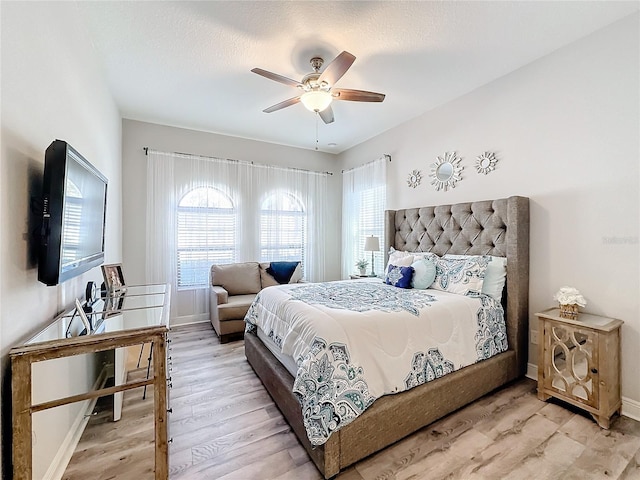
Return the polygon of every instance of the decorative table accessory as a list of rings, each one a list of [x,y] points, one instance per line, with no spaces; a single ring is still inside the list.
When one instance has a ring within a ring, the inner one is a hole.
[[[577,289],[570,287],[563,287],[554,295],[554,299],[559,303],[560,314],[559,312],[559,317],[575,320],[578,316],[578,307],[586,307],[586,301]]]
[[[360,259],[355,264],[358,269],[361,276],[365,276],[366,274],[366,269],[369,263],[366,259]]]
[[[371,263],[372,267],[371,271],[370,276],[375,277],[376,275],[375,271],[374,258],[374,252],[380,251],[379,238],[376,236],[371,235],[365,239],[364,251],[371,251]]]

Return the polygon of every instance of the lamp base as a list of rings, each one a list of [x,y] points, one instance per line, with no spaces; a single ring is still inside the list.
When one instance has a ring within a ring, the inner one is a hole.
[[[374,253],[372,250],[371,256],[372,254],[372,258],[371,263],[372,267],[370,276],[373,277],[377,276],[376,275],[374,269]]]

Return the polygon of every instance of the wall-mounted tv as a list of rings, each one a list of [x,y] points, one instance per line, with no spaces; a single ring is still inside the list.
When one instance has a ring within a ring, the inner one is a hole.
[[[55,139],[46,150],[43,183],[43,213],[38,268],[38,280],[50,286],[58,284],[83,273],[104,262],[104,244],[107,190],[107,179],[67,142]]]

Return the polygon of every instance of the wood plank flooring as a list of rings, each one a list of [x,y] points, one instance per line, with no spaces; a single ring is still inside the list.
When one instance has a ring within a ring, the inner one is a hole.
[[[640,423],[625,417],[615,418],[610,431],[600,429],[591,418],[551,400],[545,403],[537,399],[535,381],[523,379],[491,394],[347,469],[338,476],[338,480],[525,479],[640,479]],[[242,341],[221,345],[209,324],[175,327],[171,333],[172,377],[170,427],[170,480],[220,479],[225,480],[318,480],[322,478],[246,361]],[[152,393],[143,402],[141,390],[126,392],[122,420],[118,422],[99,421],[102,412],[92,418],[65,475],[64,479],[153,479],[153,453]],[[131,374],[142,375],[147,371],[140,369]]]

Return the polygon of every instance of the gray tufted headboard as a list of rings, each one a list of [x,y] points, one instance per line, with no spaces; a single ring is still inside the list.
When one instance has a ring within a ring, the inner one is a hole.
[[[529,270],[529,198],[514,196],[504,199],[396,210],[385,211],[385,264],[388,259],[389,249],[413,251],[430,251],[441,256],[447,253],[456,254],[485,254],[507,258],[507,275],[505,313],[509,347],[516,352],[518,375],[526,373],[528,338],[528,292]]]

